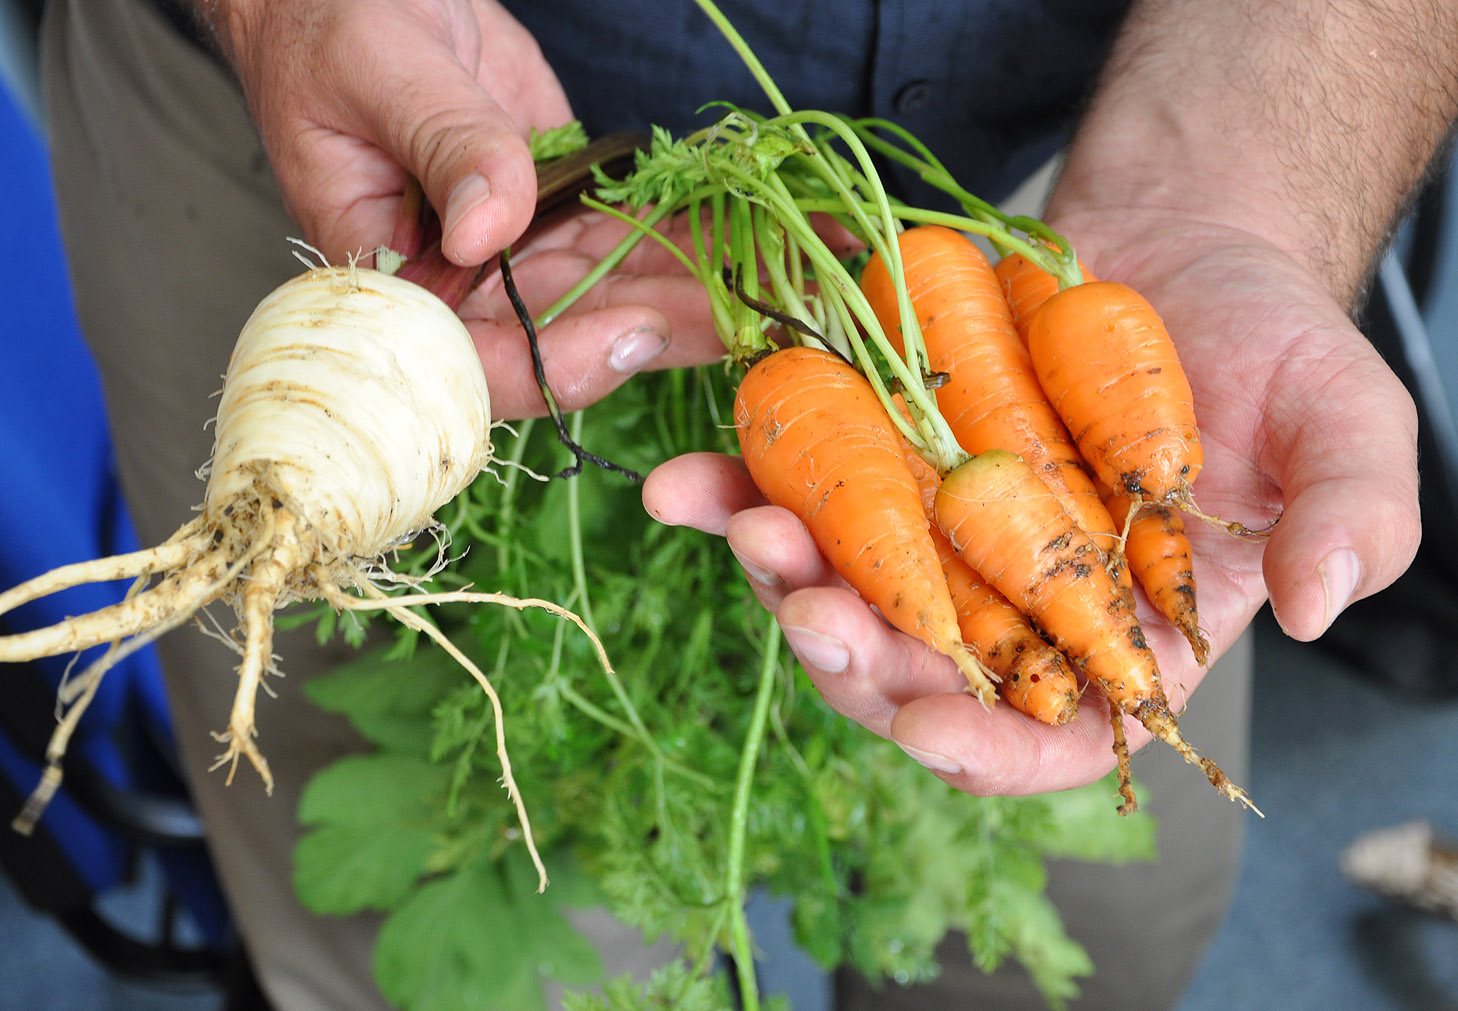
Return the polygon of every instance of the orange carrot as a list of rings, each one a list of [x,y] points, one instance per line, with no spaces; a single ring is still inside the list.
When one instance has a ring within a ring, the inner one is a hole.
[[[949,541],[936,530],[934,536],[963,640],[976,648],[982,661],[1000,678],[998,689],[1004,699],[1020,712],[1051,725],[1064,725],[1076,717],[1080,693],[1077,679],[1065,656],[1036,632],[1025,615],[956,554]]]
[[[1018,337],[996,275],[982,252],[962,233],[939,226],[921,226],[905,230],[899,238],[903,275],[926,347],[931,371],[948,376],[936,392],[937,405],[961,446],[972,455],[996,448],[1016,452],[1034,468],[1065,507],[1102,547],[1113,549],[1116,528],[1097,494],[1072,439],[1039,384],[1027,351]],[[900,318],[894,284],[883,259],[873,254],[862,273],[861,287],[886,334],[900,346]]]
[[[994,678],[962,643],[957,616],[930,534],[917,486],[907,467],[900,437],[867,380],[840,357],[815,348],[795,347],[769,353],[748,370],[735,396],[735,420],[741,451],[753,481],[770,502],[797,514],[835,570],[894,626],[956,661],[974,692],[986,705],[995,702]]]
[[[961,557],[1025,613],[1122,714],[1135,718],[1156,737],[1172,746],[1188,761],[1200,767],[1223,795],[1251,806],[1249,799],[1211,760],[1197,754],[1182,737],[1162,684],[1157,664],[1125,594],[1103,565],[1095,546],[1046,491],[1035,472],[1012,452],[990,451],[973,458],[944,477],[935,502],[937,522]]]
[[[1156,609],[1170,621],[1189,643],[1198,663],[1204,665],[1208,659],[1209,643],[1199,628],[1191,548],[1181,515],[1171,506],[1145,502],[1130,516],[1136,505],[1127,497],[1101,487],[1105,503],[1117,522],[1129,519],[1124,551],[1132,575],[1140,584]]]
[[[995,273],[999,280],[1016,329],[1022,341],[1026,344],[1029,323],[1041,304],[1059,290],[1059,280],[1020,253],[1012,253],[1000,259],[995,268]],[[1094,279],[1080,259],[1079,266],[1085,282]]]
[[[1203,459],[1190,387],[1164,323],[1145,299],[1125,284],[1095,281],[1068,288],[1050,297],[1035,314],[1029,329],[1028,349],[1041,384],[1099,480],[1112,489],[1142,500],[1192,507],[1190,486],[1201,469]]]
[[[1154,605],[1186,638],[1201,666],[1208,658],[1208,642],[1198,627],[1195,584],[1191,557],[1192,553],[1181,516],[1169,506],[1146,503],[1134,513],[1134,503],[1127,497],[1096,481],[1099,494],[1118,527],[1128,526],[1123,552],[1132,576],[1139,582]],[[1057,279],[1020,254],[1005,256],[995,268],[1021,337],[1026,341],[1030,320],[1045,301],[1058,291]],[[1085,282],[1095,280],[1080,260],[1080,266]]]
[[[957,614],[962,638],[998,678],[999,693],[1015,709],[1049,725],[1061,725],[1075,719],[1080,693],[1077,679],[1063,654],[1039,635],[1022,612],[959,557],[944,534],[933,525],[931,533]],[[908,445],[905,449],[906,460],[921,493],[924,510],[931,519],[940,478],[935,469]]]

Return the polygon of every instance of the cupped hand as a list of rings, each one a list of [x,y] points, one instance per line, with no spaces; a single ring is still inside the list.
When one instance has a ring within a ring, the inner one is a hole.
[[[1090,253],[1095,274],[1128,282],[1155,304],[1172,332],[1194,391],[1207,465],[1194,488],[1201,509],[1254,528],[1274,524],[1266,541],[1250,545],[1198,523],[1192,535],[1207,564],[1201,604],[1202,621],[1226,645],[1268,597],[1283,631],[1304,642],[1319,637],[1346,606],[1391,584],[1411,564],[1420,536],[1416,455],[1417,417],[1411,397],[1318,275],[1261,237],[1214,224],[1129,213],[1110,231],[1101,231],[1097,215],[1060,222]]]
[[[1186,521],[1196,556],[1200,619],[1216,657],[1232,644],[1269,596],[1282,627],[1299,639],[1316,638],[1347,603],[1390,584],[1411,561],[1418,539],[1415,411],[1402,386],[1320,283],[1280,250],[1250,235],[1197,222],[1148,218],[1135,227],[1124,213],[1117,228],[1103,228],[1098,214],[1062,222],[1097,277],[1129,282],[1149,298],[1170,326],[1194,389],[1206,464],[1194,487],[1201,510],[1257,530],[1275,524],[1261,540],[1242,539],[1193,519]],[[765,504],[737,459],[699,453],[667,462],[649,475],[644,504],[658,520],[726,536],[762,604],[775,614],[803,666],[831,706],[900,745],[940,777],[965,792],[1024,795],[1093,782],[1115,764],[1107,707],[1094,691],[1084,694],[1078,719],[1059,729],[1038,724],[1002,705],[987,709],[965,692],[953,664],[886,624],[831,572],[802,525],[786,511]],[[1168,695],[1178,710],[1204,677],[1183,640],[1140,596],[1140,618],[1159,659]],[[1148,734],[1131,726],[1130,746],[1147,744]]]

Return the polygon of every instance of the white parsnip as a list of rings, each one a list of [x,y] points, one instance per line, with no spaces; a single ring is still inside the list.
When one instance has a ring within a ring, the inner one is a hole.
[[[578,622],[574,615],[546,601],[480,594],[386,596],[375,583],[390,578],[382,556],[435,526],[434,512],[462,491],[492,459],[490,402],[486,379],[470,334],[452,308],[418,284],[354,265],[312,269],[284,283],[261,301],[240,332],[224,381],[211,460],[199,473],[208,479],[200,514],[156,548],[60,567],[0,595],[0,614],[29,600],[89,581],[137,578],[135,589],[119,604],[39,629],[0,638],[0,664],[112,645],[62,691],[63,717],[51,741],[45,778],[15,822],[22,831],[30,829],[60,782],[60,761],[70,734],[102,675],[124,655],[192,618],[204,606],[220,599],[238,615],[232,641],[241,657],[237,689],[218,764],[233,768],[246,756],[271,791],[272,777],[256,741],[254,702],[265,677],[273,668],[273,613],[294,600],[323,599],[337,608],[379,608],[440,640],[407,605],[455,600],[541,607]],[[526,817],[499,737],[504,780],[526,829]],[[482,683],[500,717],[495,693],[475,666],[448,647]]]
[[[454,312],[424,288],[389,275],[357,268],[320,268],[287,282],[259,303],[238,338],[222,394],[204,512],[216,524],[223,509],[264,487],[324,537],[329,550],[350,557],[371,557],[430,522],[431,514],[468,484],[491,458],[489,395],[471,336]]]

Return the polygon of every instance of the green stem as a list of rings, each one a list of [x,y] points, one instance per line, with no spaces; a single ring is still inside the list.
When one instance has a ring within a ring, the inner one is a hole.
[[[738,297],[740,290],[753,301],[759,296],[759,262],[752,204],[736,199],[729,205],[729,255],[732,277],[730,282],[735,288],[733,306],[733,322],[730,352],[737,361],[745,361],[772,346],[764,328],[765,320],[750,304]]]
[[[791,110],[787,101],[771,77],[739,33],[711,0],[696,0],[700,8],[710,19],[720,31],[750,71],[772,105],[781,114],[788,114]]]
[[[732,344],[726,336],[735,333],[734,315],[736,310],[732,296],[728,296],[710,253],[700,250],[697,259],[691,258],[667,237],[652,229],[648,221],[635,218],[619,209],[585,195],[582,202],[590,208],[605,214],[641,231],[641,237],[652,239],[678,259],[689,273],[699,279],[708,296],[716,333],[720,334],[728,348]],[[689,204],[689,214],[697,218],[699,196],[695,196]],[[711,241],[709,249],[719,248],[717,239]],[[696,223],[695,234],[701,234]],[[580,297],[580,290],[572,298]],[[578,288],[586,289],[579,283]]]
[[[503,479],[503,492],[496,508],[498,529],[502,535],[497,538],[497,566],[500,571],[507,571],[509,564],[508,554],[512,540],[505,534],[513,528],[517,503],[517,491],[522,471],[521,463],[534,425],[534,419],[528,419],[520,423],[515,440],[508,458],[512,466],[506,467],[506,473]]]
[[[762,747],[778,674],[780,657],[780,632],[778,624],[772,618],[767,622],[763,659],[750,722],[741,752],[730,824],[729,850],[726,865],[725,900],[734,902],[735,909],[731,930],[733,952],[744,1011],[758,1011],[759,1001],[752,942],[744,910],[746,885],[745,855],[748,831],[748,813],[755,772]]]
[[[899,248],[899,227],[884,186],[867,148],[841,118],[812,110],[781,117],[781,121],[797,127],[810,140],[802,124],[811,123],[832,134],[849,148],[881,225],[877,228],[841,172],[832,170],[842,161],[821,145],[813,144],[812,164],[823,167],[821,173],[840,197],[844,207],[851,213],[869,245],[884,261],[896,292],[902,347],[901,356],[909,376],[900,376],[903,395],[920,438],[914,441],[941,471],[948,471],[967,458],[941,415],[934,396],[928,392],[923,376],[930,372],[929,357],[904,279],[904,269]],[[869,321],[862,322],[889,361],[898,360],[873,312]],[[889,415],[899,422],[899,413],[883,391],[877,388]],[[865,301],[857,284],[854,295]]]
[[[653,752],[655,757],[662,766],[710,791],[718,791],[720,786],[713,778],[667,758],[653,750],[651,740],[644,741],[636,729],[595,704],[570,685],[564,684],[556,689],[562,698],[589,718],[625,738],[641,740]]]
[[[821,287],[834,286],[861,325],[844,328],[861,369],[890,417],[904,432],[905,426],[873,359],[867,352],[858,332],[864,330],[897,380],[914,422],[913,442],[941,472],[948,471],[967,459],[925,385],[927,354],[903,283],[897,234],[898,224],[867,148],[841,118],[813,111],[793,113],[770,82],[765,91],[782,111],[778,118],[761,120],[732,116],[713,136],[723,143],[757,144],[762,131],[786,131],[816,175],[841,199],[841,208],[851,216],[863,238],[882,256],[897,284],[903,346],[900,352],[889,341],[859,287],[801,211],[778,170],[760,178],[730,156],[716,157],[716,146],[704,145],[704,166],[710,178],[720,180],[736,199],[730,206],[730,260],[745,278],[759,273],[758,257],[741,242],[745,217],[734,211],[744,199],[764,205],[813,263]],[[843,161],[815,143],[805,128],[808,122],[831,132],[850,149],[862,178],[866,179],[878,226],[847,180]],[[734,306],[735,325],[721,333],[736,360],[745,360],[749,346],[743,306]],[[768,75],[721,16],[715,18],[757,78],[766,83]],[[789,312],[797,317],[807,311],[802,298]],[[751,123],[752,131],[739,129],[743,122]],[[714,291],[715,277],[704,278]]]
[[[675,206],[666,204],[653,207],[642,220],[619,214],[636,225],[593,269],[536,318],[533,323],[540,329],[548,325],[579,299],[584,293],[619,265],[647,234],[656,234],[653,230],[655,226],[674,211]],[[583,201],[591,206],[597,203],[585,197]]]
[[[762,181],[727,159],[722,159],[714,166],[745,198],[761,201],[794,239],[813,266],[823,294],[829,289],[846,303],[859,325],[846,328],[862,371],[894,423],[900,421],[900,415],[859,332],[865,332],[898,382],[917,423],[916,445],[939,470],[948,471],[967,458],[939,411],[920,371],[914,373],[890,341],[856,281],[818,235],[809,220],[775,176]]]
[[[1066,268],[1058,268],[1055,253],[1043,244],[1026,240],[997,225],[966,215],[926,208],[902,205],[895,212],[898,220],[905,223],[936,224],[985,237],[1007,252],[1020,253],[1054,276],[1068,277],[1070,283],[1081,283],[1081,275],[1074,281]],[[795,203],[803,213],[834,213],[844,205],[840,199],[820,196],[796,196]]]
[[[777,122],[797,127],[814,154],[806,157],[840,197],[864,234],[863,238],[899,271],[900,260],[895,241],[897,229],[887,193],[869,152],[858,136],[838,117],[814,109],[783,115]],[[851,185],[840,168],[841,159],[829,153],[804,130],[804,123],[816,125],[833,134],[850,150],[880,222],[879,228],[870,219],[861,201],[856,199]]]
[[[592,611],[592,603],[588,588],[582,532],[580,493],[581,482],[577,480],[568,480],[567,487],[568,515],[571,569],[574,589],[584,622],[596,632],[596,624]],[[585,412],[579,411],[572,415],[569,424],[574,441],[580,440]]]
[[[873,195],[882,218],[883,240],[874,244],[893,271],[893,276],[900,276],[900,259],[895,238],[895,224],[884,189],[879,182],[868,152],[858,138],[838,119],[815,113],[794,113],[768,72],[739,33],[711,0],[697,0],[700,7],[725,37],[752,74],[774,108],[787,125],[791,125],[809,147],[811,162],[836,192],[846,199],[846,209],[857,215],[868,239],[878,234],[852,198],[844,177],[804,129],[803,122],[814,122],[837,133],[851,149],[864,174],[873,181]],[[925,353],[919,342],[919,332],[906,335],[908,376],[899,377],[908,388],[924,388],[917,362],[925,360]],[[937,456],[955,457],[956,439],[946,442],[947,432],[936,431],[934,427],[929,441],[942,444],[938,449]],[[929,406],[922,397],[912,410],[936,414],[934,400]],[[894,416],[899,412],[882,396],[889,414]],[[888,348],[883,352],[893,363],[899,357]],[[873,329],[880,329],[874,325],[874,315],[870,314]]]
[[[568,480],[569,540],[574,590],[584,623],[596,633],[597,627],[592,612],[591,598],[588,587],[582,531],[580,499],[580,480]],[[609,669],[604,672],[604,676],[639,739],[650,751],[658,762],[662,762],[664,758],[642,720],[615,671]],[[571,418],[571,432],[573,440],[580,443],[585,412],[576,412]]]
[[[1016,251],[1030,259],[1042,269],[1059,279],[1060,288],[1082,283],[1082,274],[1071,246],[1067,239],[1040,220],[1022,215],[1009,215],[963,188],[944,165],[912,134],[897,124],[883,119],[868,118],[848,122],[852,129],[877,153],[917,172],[921,179],[957,200],[971,217],[985,226],[974,230],[987,236],[1001,255]],[[911,152],[888,142],[877,131],[894,134]],[[1020,231],[1037,240],[1030,245],[1015,241],[1014,231]],[[1049,243],[1056,247],[1056,251],[1047,248]]]

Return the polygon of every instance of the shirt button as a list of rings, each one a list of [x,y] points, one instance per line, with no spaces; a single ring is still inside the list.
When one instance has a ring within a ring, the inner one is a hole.
[[[903,115],[913,115],[921,111],[930,103],[932,96],[932,85],[927,80],[918,79],[909,82],[901,87],[896,93],[893,99],[893,103],[897,112]]]

